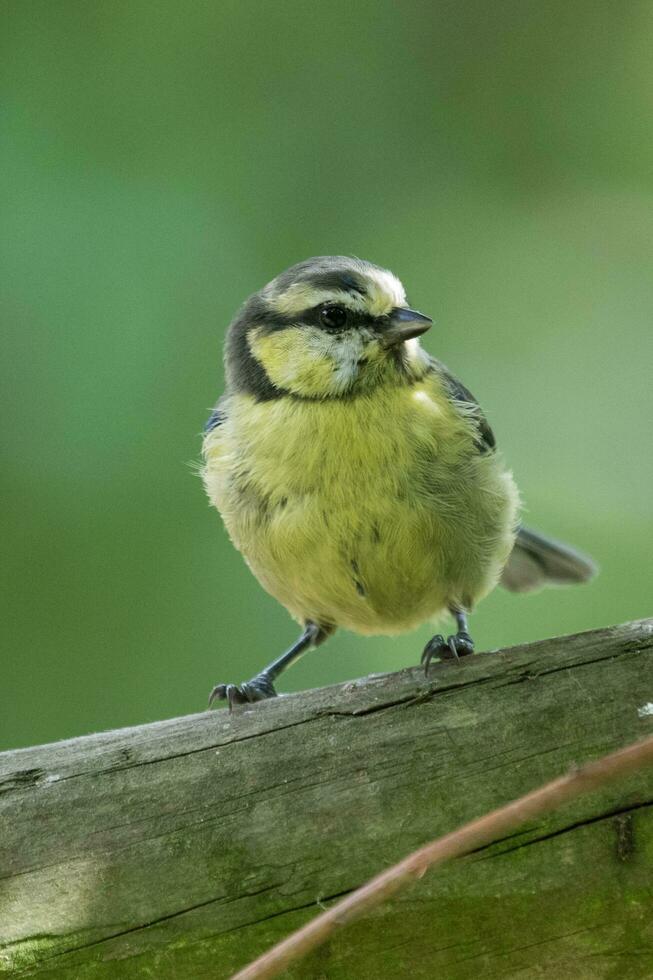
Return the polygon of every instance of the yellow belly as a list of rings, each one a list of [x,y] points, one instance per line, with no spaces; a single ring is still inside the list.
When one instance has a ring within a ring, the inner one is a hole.
[[[365,634],[404,632],[454,606],[469,608],[495,585],[512,545],[518,495],[511,478],[495,455],[481,456],[473,449],[473,429],[436,391],[420,386],[394,389],[352,401],[301,402],[284,399],[259,404],[244,394],[230,398],[227,408],[228,421],[206,437],[204,479],[210,498],[221,512],[230,536],[265,589],[279,600],[297,620],[331,624]]]

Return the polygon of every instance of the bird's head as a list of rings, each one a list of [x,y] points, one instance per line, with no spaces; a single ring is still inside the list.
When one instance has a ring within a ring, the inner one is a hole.
[[[276,398],[285,393],[312,399],[336,398],[371,389],[380,384],[395,384],[425,374],[429,358],[415,339],[431,327],[431,318],[409,308],[401,281],[389,271],[362,260],[338,256],[311,258],[288,269],[247,300],[229,328],[226,346],[227,378],[232,390],[248,392],[260,399]]]

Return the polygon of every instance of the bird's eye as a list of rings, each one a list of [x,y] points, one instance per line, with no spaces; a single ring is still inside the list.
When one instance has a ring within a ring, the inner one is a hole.
[[[328,329],[335,330],[342,328],[345,324],[347,320],[347,310],[341,306],[335,305],[325,305],[320,311],[320,320],[323,326]]]

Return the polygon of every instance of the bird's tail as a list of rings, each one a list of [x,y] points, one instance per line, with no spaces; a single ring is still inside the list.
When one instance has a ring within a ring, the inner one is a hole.
[[[502,574],[500,582],[507,589],[514,592],[525,592],[541,588],[547,585],[565,585],[588,581],[597,573],[598,568],[591,558],[562,543],[544,536],[530,529],[519,527],[515,544]]]

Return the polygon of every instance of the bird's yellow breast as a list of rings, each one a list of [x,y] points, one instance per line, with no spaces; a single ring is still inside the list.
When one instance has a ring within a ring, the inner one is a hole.
[[[453,605],[469,606],[493,587],[512,545],[517,495],[510,477],[495,455],[482,456],[475,450],[473,424],[447,399],[436,378],[419,383],[384,387],[354,398],[317,401],[283,398],[259,402],[245,394],[232,394],[224,404],[225,421],[206,436],[204,478],[209,497],[221,513],[229,533],[263,586],[298,619],[346,627],[361,633],[396,633],[414,626]]]

